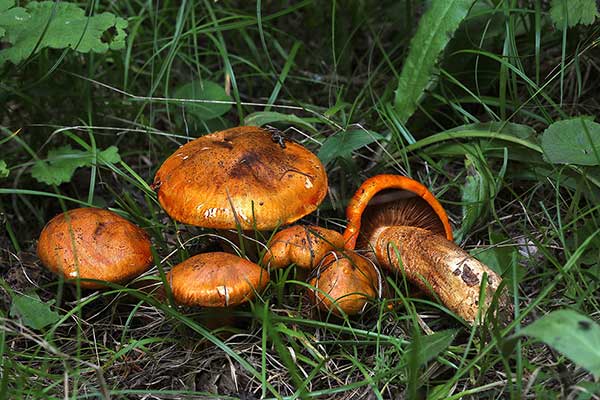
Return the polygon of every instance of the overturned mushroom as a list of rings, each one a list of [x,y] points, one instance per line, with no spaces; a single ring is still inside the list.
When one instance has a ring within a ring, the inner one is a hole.
[[[483,314],[487,311],[502,280],[495,272],[460,248],[452,242],[452,232],[445,211],[437,200],[423,185],[409,178],[393,175],[379,175],[366,180],[357,191],[347,207],[348,227],[344,234],[347,248],[353,249],[356,244],[367,251],[367,255],[385,268],[402,272],[408,279],[422,289],[439,298],[441,302],[458,315],[470,323],[474,323],[480,309]],[[481,285],[485,287],[483,304],[479,304]],[[500,294],[500,303],[506,303],[505,294]]]
[[[282,268],[291,264],[294,264],[303,269],[312,269],[319,264],[325,254],[333,250],[342,248],[344,244],[344,240],[341,234],[335,231],[316,226],[295,225],[282,230],[275,234],[271,240],[267,251],[263,259],[263,265],[267,265],[273,269]]]
[[[359,314],[363,310],[370,299],[381,297],[382,291],[382,282],[380,274],[372,261],[350,250],[346,250],[342,252],[330,252],[323,260],[321,265],[314,270],[315,276],[308,282],[315,288],[308,291],[311,301],[318,306],[321,310],[330,312],[338,316]]]
[[[171,288],[175,301],[181,304],[192,306],[215,307],[232,307],[243,303],[252,299],[265,288],[269,281],[269,274],[259,266],[247,260],[228,253],[217,252],[196,255],[175,266],[167,275],[167,281]]]
[[[150,240],[143,230],[115,213],[106,210],[94,208],[79,208],[68,211],[53,218],[45,227],[40,236],[37,250],[39,258],[48,269],[71,280],[82,279],[79,286],[92,289],[105,287],[100,283],[85,280],[96,280],[116,283],[127,281],[145,272],[153,262]]]

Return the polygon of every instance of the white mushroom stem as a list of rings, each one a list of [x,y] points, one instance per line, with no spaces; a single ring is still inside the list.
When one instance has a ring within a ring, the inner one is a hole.
[[[444,237],[421,228],[402,226],[392,226],[375,229],[369,239],[370,245],[379,264],[389,269],[402,272],[406,278],[427,292],[433,292],[446,307],[470,323],[474,323],[479,312],[481,320],[487,311],[502,280],[498,274]],[[501,308],[507,304],[506,294],[502,293],[499,299]],[[484,286],[483,303],[480,305],[480,289]],[[487,279],[482,286],[484,275]]]

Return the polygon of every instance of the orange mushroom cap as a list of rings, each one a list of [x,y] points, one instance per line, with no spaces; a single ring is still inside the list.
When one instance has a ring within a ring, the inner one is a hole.
[[[121,282],[129,280],[145,272],[152,263],[151,242],[143,230],[115,213],[97,208],[79,208],[68,211],[53,218],[42,230],[37,249],[38,255],[43,264],[52,271],[63,276],[67,279],[91,279],[112,282]],[[81,281],[80,286],[86,288],[103,288],[101,283]]]
[[[321,266],[315,270],[316,274],[308,283],[316,288],[309,291],[309,298],[321,309],[339,316],[344,315],[354,315],[360,313],[370,299],[380,297],[382,293],[382,282],[380,274],[373,262],[351,250],[346,250],[342,252],[332,252],[324,258]]]
[[[346,249],[354,249],[361,227],[361,220],[364,212],[369,203],[376,194],[384,190],[394,189],[403,190],[414,193],[426,202],[436,214],[443,226],[446,238],[451,241],[453,240],[452,230],[445,210],[432,193],[422,184],[412,179],[403,176],[387,174],[382,174],[367,179],[357,190],[347,206],[346,212],[348,223],[347,227],[344,233],[345,245]]]
[[[162,206],[171,217],[181,222],[203,227],[221,229],[233,229],[239,226],[243,229],[269,230],[283,224],[289,224],[314,211],[325,197],[327,190],[327,177],[324,167],[316,156],[301,145],[291,141],[285,142],[285,147],[275,142],[271,133],[259,127],[248,126],[229,129],[201,137],[182,146],[164,162],[156,174],[153,185],[158,191],[158,199]]]
[[[167,281],[171,288],[174,298],[178,303],[193,306],[216,307],[234,306],[253,299],[256,292],[262,291],[269,281],[269,274],[258,265],[232,254],[221,252],[215,252],[196,255],[175,266],[167,275]]]
[[[341,234],[335,231],[316,226],[295,225],[284,229],[280,231],[271,239],[269,247],[263,259],[263,265],[269,265],[271,269],[283,268],[293,263],[301,268],[308,269],[312,269],[320,263],[325,254],[333,250],[342,248],[344,244],[344,240]]]

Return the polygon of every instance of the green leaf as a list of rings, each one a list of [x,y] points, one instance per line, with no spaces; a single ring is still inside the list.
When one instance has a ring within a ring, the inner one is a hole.
[[[21,318],[23,324],[33,329],[39,330],[56,322],[62,317],[56,312],[51,310],[50,305],[42,301],[36,293],[25,295],[14,295],[12,305],[10,311],[10,316]]]
[[[94,158],[91,152],[76,150],[72,149],[71,146],[67,145],[49,151],[47,160],[37,160],[31,171],[31,175],[40,182],[50,185],[56,185],[70,181],[76,169],[80,167],[90,166],[94,163]],[[117,163],[121,160],[119,155],[118,150],[115,146],[111,146],[105,150],[97,153],[99,164]]]
[[[401,73],[395,95],[395,107],[398,112],[401,121],[405,122],[412,116],[426,89],[435,82],[436,63],[438,58],[471,8],[475,0],[436,0],[431,2],[431,6],[421,18],[416,34],[411,40],[409,52]]]
[[[428,362],[436,357],[446,349],[449,347],[458,332],[455,330],[445,330],[425,336],[421,336],[418,340],[411,342],[408,352],[414,352],[416,349],[416,364],[420,366]]]
[[[600,382],[578,382],[577,387],[579,391],[579,394],[576,400],[592,400],[598,398],[596,395],[600,394]]]
[[[490,229],[490,234],[489,234],[491,246],[484,249],[475,249],[469,253],[476,258],[502,277],[506,283],[509,290],[512,292],[514,286],[512,280],[516,279],[518,284],[526,277],[527,269],[519,264],[520,255],[516,246],[512,244],[510,240],[505,236]],[[513,275],[513,268],[515,270]]]
[[[245,125],[256,126],[262,126],[275,123],[291,124],[305,129],[315,134],[317,131],[312,125],[303,119],[293,114],[286,114],[270,111],[266,111],[264,112],[256,112],[249,115],[244,119]]]
[[[199,100],[201,102],[181,102],[186,112],[201,121],[208,120],[218,117],[226,113],[231,109],[232,105],[228,103],[221,102],[231,102],[231,97],[227,95],[223,87],[215,82],[204,80],[196,80],[183,85],[177,88],[173,93],[173,97],[179,99]]]
[[[343,158],[347,159],[351,158],[353,151],[378,140],[384,140],[383,136],[373,131],[357,130],[349,130],[340,132],[328,137],[318,152],[318,156],[323,164],[327,164],[338,158]]]
[[[8,177],[10,171],[5,161],[4,160],[0,160],[0,179]]]
[[[489,197],[489,193],[487,193],[487,185],[484,184],[481,174],[477,171],[471,168],[471,173],[466,177],[466,181],[463,187],[461,200],[462,206],[462,219],[459,238],[459,241],[487,211],[486,202]]]
[[[567,357],[577,364],[589,371],[597,377],[600,376],[600,326],[591,319],[572,310],[558,310],[550,313],[537,320],[520,331],[520,335],[526,335],[542,341]]]
[[[590,117],[579,117],[556,122],[550,125],[542,134],[541,145],[546,160],[553,164],[600,165],[600,124],[592,121]]]
[[[34,1],[28,2],[25,8],[19,7],[14,7],[14,0],[3,0],[0,5],[0,41],[5,49],[0,51],[0,65],[8,61],[16,64],[45,48],[63,49],[69,48],[85,54],[89,52],[104,53],[110,49],[117,50],[125,48],[125,44],[127,21],[107,12],[92,16],[86,16],[85,11],[74,3],[46,1],[40,2]]]
[[[598,15],[598,10],[596,0],[552,0],[550,10],[550,15],[553,22],[557,28],[562,30],[565,25],[565,18],[567,27],[572,27],[578,24],[591,25],[595,20]]]
[[[505,171],[504,166],[497,172],[491,170],[487,162],[485,154],[481,150],[480,145],[470,144],[463,145],[463,152],[465,155],[465,169],[467,172],[466,181],[463,187],[462,196],[463,216],[460,229],[455,232],[455,241],[460,242],[467,233],[488,214],[489,210],[493,207],[494,200],[503,178]]]
[[[494,246],[493,245],[504,240],[503,234],[492,233],[489,235],[496,240],[492,240],[492,246],[488,247],[483,250],[478,249],[472,252],[471,254],[483,263],[490,267],[493,271],[502,276],[512,267],[518,266],[516,262],[518,257],[518,252],[515,246],[506,246],[502,247]],[[522,273],[524,273],[524,268]]]
[[[448,130],[445,132],[474,131],[485,131],[506,134],[514,136],[518,138],[535,142],[535,135],[536,133],[534,129],[527,125],[508,122],[484,122],[480,123],[475,123],[463,125]]]

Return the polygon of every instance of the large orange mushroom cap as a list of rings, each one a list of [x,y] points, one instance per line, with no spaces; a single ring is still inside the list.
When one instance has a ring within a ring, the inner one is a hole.
[[[38,255],[43,264],[56,274],[61,274],[67,279],[91,279],[112,282],[125,282],[145,272],[152,263],[151,242],[143,230],[115,213],[106,210],[94,208],[79,208],[68,211],[53,218],[43,229],[38,244]],[[79,281],[82,288],[103,288],[102,284],[93,282]]]
[[[221,252],[213,252],[196,255],[175,266],[167,275],[167,281],[171,288],[175,301],[181,304],[193,306],[216,307],[223,307],[234,306],[250,300],[255,297],[255,293],[262,291],[269,282],[269,273],[256,264],[232,254]]]
[[[210,228],[223,229],[232,229],[238,226],[246,230],[256,229],[261,230],[273,229],[279,225],[289,224],[314,211],[325,197],[327,190],[327,177],[324,167],[316,156],[301,145],[287,140],[284,146],[274,141],[271,133],[259,127],[248,126],[234,128],[203,136],[182,146],[164,162],[156,174],[153,185],[158,191],[159,202],[171,217],[183,223]]]

